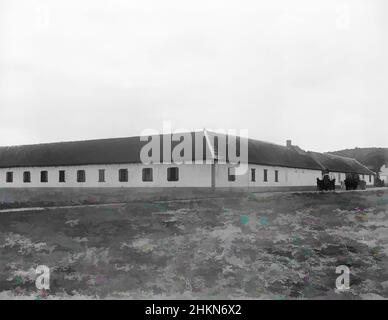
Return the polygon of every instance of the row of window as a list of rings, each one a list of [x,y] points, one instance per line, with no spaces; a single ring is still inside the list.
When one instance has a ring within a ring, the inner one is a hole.
[[[235,181],[235,176],[233,173],[234,168],[229,168],[228,171],[228,181]],[[252,182],[256,182],[256,169],[252,168],[251,171],[251,180]],[[268,169],[263,169],[263,180],[264,182],[268,182]],[[279,182],[279,172],[280,171],[276,170],[274,172],[274,180],[275,182]],[[338,181],[341,181],[341,175],[342,174],[338,173]],[[372,180],[372,175],[369,175],[369,181],[371,184]],[[362,175],[362,180],[365,180],[365,175]],[[361,174],[360,177],[361,179]]]
[[[167,181],[179,181],[179,168],[175,167],[167,168]],[[147,182],[153,182],[153,168],[142,168],[142,181]],[[119,169],[118,174],[118,180],[121,182],[128,182],[129,179],[128,174],[128,169]],[[77,170],[77,182],[81,183],[86,182],[86,174],[85,170]],[[66,182],[66,174],[65,170],[58,170],[58,180],[61,184]],[[31,183],[31,171],[23,171],[23,183]],[[48,171],[40,171],[40,183],[48,183]],[[228,181],[232,182],[236,180],[236,177],[234,173],[234,168],[228,168]],[[105,182],[105,169],[98,169],[98,182]],[[6,172],[6,183],[13,183],[13,172]],[[268,169],[263,169],[263,181],[268,183]],[[252,168],[251,171],[251,181],[254,182],[256,181],[256,169]],[[274,181],[279,183],[279,171],[274,169]],[[372,182],[372,177],[373,176],[369,175],[369,182]],[[340,182],[340,174],[338,174],[339,180]],[[363,176],[362,176],[364,181],[364,174]]]
[[[167,168],[167,181],[179,181],[179,168],[175,167],[170,167],[172,168]],[[147,182],[153,182],[153,168],[142,168],[142,181]],[[121,182],[128,182],[129,178],[128,169],[119,169],[118,174],[118,180]],[[81,183],[86,182],[86,170],[77,170],[77,182]],[[58,170],[58,180],[61,184],[66,182],[66,174],[65,170]],[[31,171],[23,171],[23,183],[31,183]],[[48,171],[40,171],[40,183],[48,183]],[[98,182],[105,182],[105,169],[98,169]],[[6,172],[6,183],[13,183],[14,179],[13,176],[13,172]]]
[[[234,168],[229,168],[228,171],[228,181],[232,182],[236,180],[236,177],[234,173],[233,172]],[[256,169],[252,168],[251,171],[251,180],[252,182],[256,182]],[[263,180],[264,182],[268,182],[268,169],[263,169]],[[274,180],[275,182],[279,182],[279,172],[280,171],[276,170],[274,172]]]

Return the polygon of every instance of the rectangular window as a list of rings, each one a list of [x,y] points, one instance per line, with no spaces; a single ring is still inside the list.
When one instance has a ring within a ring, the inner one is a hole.
[[[365,175],[363,173],[362,178],[362,180],[365,180]]]
[[[171,167],[173,168],[168,168],[167,171],[167,180],[170,181],[178,181],[179,179],[179,169],[176,167]]]
[[[338,173],[338,182],[341,182],[341,173]]]
[[[31,173],[29,171],[25,171],[24,173],[23,171],[23,182],[26,183],[30,183],[31,181]]]
[[[60,183],[64,183],[65,181],[65,170],[60,170],[59,173],[59,181]]]
[[[12,183],[13,181],[13,172],[7,172],[6,175],[6,182],[8,183]]]
[[[128,182],[128,170],[126,169],[120,169],[119,172],[119,181],[122,182]]]
[[[42,183],[47,183],[48,181],[48,171],[41,171],[40,177],[41,175],[40,179]]]
[[[228,168],[228,181],[232,182],[236,180],[235,173],[234,175],[235,171],[235,168]]]
[[[268,180],[268,170],[266,169],[264,169],[264,182],[267,182]]]
[[[373,176],[369,175],[369,182],[372,182],[372,177]]]
[[[279,182],[279,171],[277,170],[275,170],[275,182]]]
[[[82,183],[86,181],[86,177],[85,170],[77,170],[77,182]]]
[[[145,182],[149,182],[153,181],[153,169],[151,168],[143,168],[142,173],[142,180]]]
[[[99,175],[99,179],[98,182],[105,182],[105,170],[103,169],[99,169],[98,171]]]
[[[256,181],[256,169],[251,169],[251,181],[254,182]]]

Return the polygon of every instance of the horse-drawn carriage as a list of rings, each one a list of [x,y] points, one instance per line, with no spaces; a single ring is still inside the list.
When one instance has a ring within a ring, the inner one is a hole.
[[[356,189],[365,190],[366,188],[366,182],[362,180],[360,180],[359,175],[355,173],[348,173],[344,182],[345,184],[346,190],[358,190]]]
[[[344,185],[347,191],[348,190],[365,190],[366,188],[366,182],[360,179],[359,175],[355,173],[347,173],[344,181],[343,184],[341,182],[342,187]],[[335,179],[330,179],[329,175],[325,174],[323,178],[324,179],[321,179],[317,178],[317,187],[318,191],[322,191],[335,190]]]
[[[384,180],[383,180],[378,177],[376,177],[375,180],[375,187],[385,187],[385,183]]]
[[[335,179],[330,179],[328,175],[324,175],[323,179],[321,179],[317,178],[317,187],[318,191],[322,191],[335,190]]]

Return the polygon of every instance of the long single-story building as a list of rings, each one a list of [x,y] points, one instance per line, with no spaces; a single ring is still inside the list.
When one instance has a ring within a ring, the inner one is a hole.
[[[247,147],[247,169],[244,174],[235,175],[233,170],[237,164],[230,161],[227,154],[223,154],[219,147],[220,134],[204,130],[200,132],[186,133],[192,137],[192,150],[183,155],[183,161],[176,163],[164,161],[162,155],[167,153],[163,143],[164,136],[159,134],[161,153],[159,160],[144,164],[140,156],[142,148],[149,142],[136,137],[106,139],[0,147],[0,188],[76,188],[112,188],[116,187],[131,188],[157,188],[180,187],[205,188],[248,188],[252,190],[292,189],[316,189],[317,178],[322,178],[323,174],[327,174],[336,179],[336,185],[340,186],[348,173],[356,173],[369,186],[373,186],[375,174],[366,167],[354,159],[314,152],[306,152],[288,141],[284,146],[247,138],[237,138],[239,147]],[[172,149],[178,145],[182,141],[172,141]],[[203,149],[193,147],[203,142]]]

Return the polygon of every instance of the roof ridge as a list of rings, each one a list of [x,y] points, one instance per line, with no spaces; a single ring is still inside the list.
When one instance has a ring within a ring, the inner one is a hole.
[[[239,136],[237,135],[232,135],[238,137],[239,137],[243,139],[247,139],[253,141],[255,141],[272,145],[279,147],[285,148],[286,149],[290,149],[289,147],[276,143],[263,140],[253,138],[247,137],[249,138]],[[219,133],[214,131],[210,131],[206,129],[205,129],[208,133],[213,134],[221,134],[225,135],[225,133]]]
[[[184,133],[188,134],[192,134],[198,132],[200,132],[204,129],[199,129],[197,130],[196,130],[180,132],[162,133],[150,135],[146,135],[124,136],[120,137],[102,138],[87,139],[81,140],[56,141],[52,142],[33,143],[23,144],[4,146],[0,146],[0,148],[26,147],[31,146],[40,146],[57,144],[76,143],[91,142],[102,141],[117,140],[130,139],[134,139],[142,137],[153,136],[158,136],[156,135],[162,136],[168,134],[172,134],[170,135]]]
[[[140,136],[133,136],[129,137],[120,137],[104,138],[94,139],[76,140],[62,141],[52,142],[34,143],[26,144],[14,145],[4,146],[0,146],[0,148],[6,148],[21,147],[36,146],[40,146],[57,144],[76,143],[101,141],[116,140],[124,139],[142,137]]]
[[[324,152],[321,154],[326,154],[326,155],[334,157],[347,159],[356,160],[355,158],[345,156],[333,154],[329,152]]]

